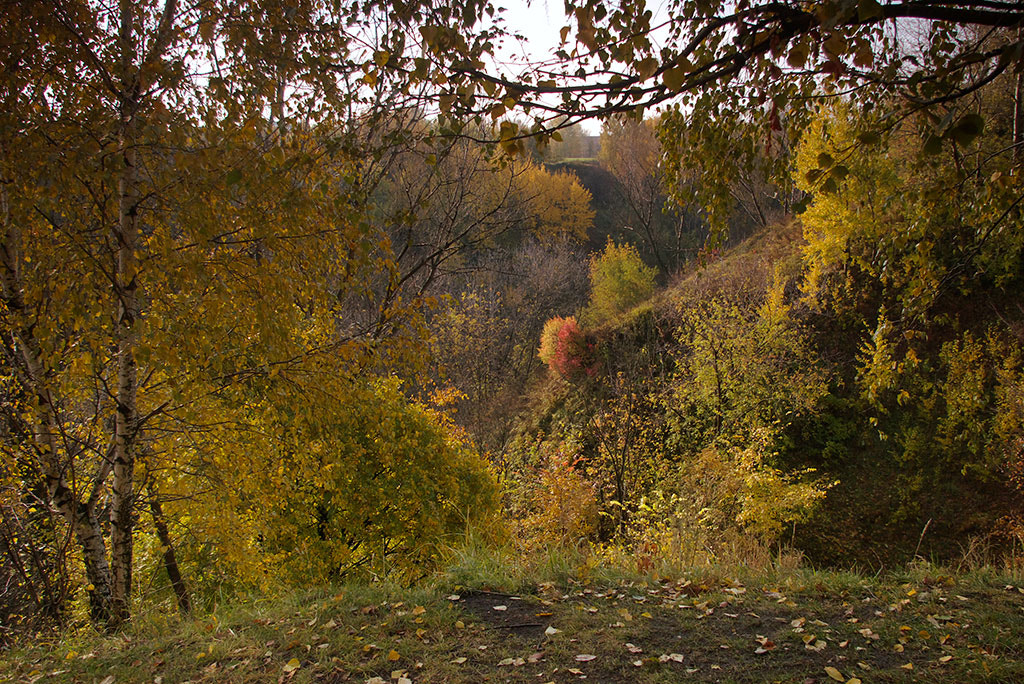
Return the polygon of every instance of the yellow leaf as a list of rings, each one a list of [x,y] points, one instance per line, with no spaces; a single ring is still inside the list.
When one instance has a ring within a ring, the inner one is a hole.
[[[841,682],[845,682],[846,681],[842,674],[836,668],[829,666],[825,667],[825,671],[831,679]]]
[[[388,654],[387,659],[392,662],[400,660],[400,655],[396,650],[392,649]]]
[[[678,90],[682,88],[688,74],[688,70],[682,66],[677,66],[662,72],[662,80],[665,86],[670,90]]]
[[[913,663],[907,663],[899,667],[901,667],[901,668],[909,671],[914,669]]]
[[[283,667],[283,672],[288,673],[293,672],[301,667],[300,661],[296,658],[291,658]]]
[[[415,616],[424,614],[426,611],[425,607],[421,606],[417,606],[412,609],[411,613]]]
[[[658,60],[652,57],[648,57],[636,63],[636,68],[638,75],[641,80],[646,80],[655,74],[659,66]]]

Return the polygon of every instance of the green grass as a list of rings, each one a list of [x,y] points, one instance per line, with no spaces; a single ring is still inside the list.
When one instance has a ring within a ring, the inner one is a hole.
[[[103,636],[89,630],[23,644],[0,655],[0,678],[15,682],[360,682],[406,678],[414,682],[570,682],[586,676],[589,681],[670,682],[830,682],[830,667],[848,682],[1024,682],[1024,595],[1020,576],[987,569],[958,576],[925,565],[884,577],[794,569],[705,568],[673,577],[645,577],[591,564],[581,552],[558,551],[516,561],[479,547],[455,554],[451,567],[427,587],[407,589],[381,584],[355,585],[241,601],[192,618],[154,614],[141,618],[121,635]]]

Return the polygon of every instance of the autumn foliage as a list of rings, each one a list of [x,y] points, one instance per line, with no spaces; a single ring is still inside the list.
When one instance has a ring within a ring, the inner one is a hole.
[[[591,298],[586,314],[588,321],[595,323],[605,322],[625,312],[650,297],[654,290],[657,269],[646,266],[640,257],[635,247],[629,244],[618,244],[609,238],[603,251],[592,256],[590,264]]]
[[[596,485],[588,478],[585,470],[581,465],[581,455],[577,446],[567,443],[558,445],[541,445],[540,460],[526,488],[524,510],[519,511],[522,529],[520,536],[527,546],[572,545],[586,544],[598,527],[598,510]]]
[[[360,574],[411,576],[436,562],[444,545],[474,526],[493,527],[497,491],[495,480],[485,461],[441,413],[406,399],[395,380],[351,384],[349,402],[338,410],[315,409],[297,423],[290,421],[267,424],[279,438],[262,444],[246,456],[236,455],[233,473],[221,472],[220,477],[232,477],[226,491],[212,491],[201,499],[203,516],[195,521],[205,529],[205,543],[214,549],[225,585],[260,586],[269,589],[281,583],[304,585],[310,582],[325,583]],[[313,430],[315,437],[307,441],[308,430]]]
[[[819,564],[891,566],[919,555],[949,558],[960,539],[983,540],[1007,558],[1023,543],[1024,478],[1024,154],[1017,3],[758,3],[734,12],[729,3],[681,0],[657,54],[643,3],[567,2],[571,34],[587,51],[558,51],[543,79],[482,75],[504,26],[479,27],[490,3],[300,3],[142,0],[116,3],[5,2],[0,106],[0,624],[64,621],[80,615],[111,631],[122,628],[142,604],[188,609],[239,592],[360,578],[416,580],[438,569],[449,545],[479,530],[500,530],[500,501],[534,548],[544,543],[610,549],[693,564],[768,558],[791,544]],[[624,188],[636,226],[613,226],[579,176],[545,167],[543,137],[582,118],[672,102],[657,121],[609,121],[603,161]],[[919,54],[905,56],[889,30],[898,18],[930,22]],[[711,232],[713,259],[687,271],[688,239]],[[788,215],[744,245],[727,243],[731,225],[767,225]],[[453,398],[442,407],[425,403],[440,386]]]
[[[584,376],[591,376],[596,372],[594,355],[596,344],[580,327],[574,317],[555,317],[546,322],[541,338],[541,343],[538,355],[553,372],[564,378],[574,378]]]

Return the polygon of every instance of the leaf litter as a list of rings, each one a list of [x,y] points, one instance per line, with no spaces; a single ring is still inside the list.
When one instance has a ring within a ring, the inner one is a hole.
[[[168,653],[183,646],[203,655],[194,662],[176,661],[176,671],[167,667],[168,654],[139,664],[131,677],[114,665],[122,646],[86,648],[55,650],[50,664],[36,655],[34,666],[16,671],[13,681],[29,681],[43,674],[47,681],[136,681],[141,673],[148,681],[214,680],[227,682],[289,680],[339,684],[343,682],[477,682],[495,676],[511,682],[564,682],[567,676],[611,683],[685,676],[687,681],[831,681],[858,684],[865,675],[872,681],[1024,681],[1024,625],[1020,619],[1024,597],[1015,587],[895,586],[869,581],[835,588],[791,579],[781,586],[744,586],[733,579],[690,579],[591,586],[581,583],[542,586],[522,596],[457,589],[415,601],[359,603],[351,599],[328,602],[290,616],[251,619],[247,624],[216,624],[200,637],[182,643],[180,635],[169,634],[163,646],[146,645],[148,653]]]

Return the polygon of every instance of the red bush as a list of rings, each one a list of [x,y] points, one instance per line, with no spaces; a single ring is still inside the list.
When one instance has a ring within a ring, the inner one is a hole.
[[[593,376],[596,371],[594,360],[594,343],[580,328],[574,317],[551,319],[545,326],[541,344],[540,356],[548,365],[550,369],[563,377],[570,378],[582,375]]]

